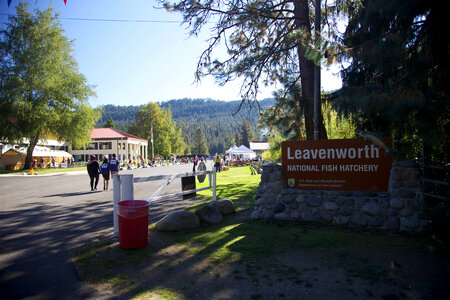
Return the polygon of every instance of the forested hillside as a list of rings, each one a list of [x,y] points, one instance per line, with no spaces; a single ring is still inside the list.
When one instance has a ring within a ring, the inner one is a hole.
[[[102,116],[95,126],[97,128],[105,127],[106,123],[111,117],[113,121],[116,129],[126,132],[128,128],[131,124],[134,119],[135,114],[141,109],[141,106],[124,106],[106,105],[102,107]]]
[[[183,138],[189,146],[193,139],[196,128],[200,126],[206,137],[209,150],[210,153],[223,153],[230,144],[235,142],[235,137],[236,131],[240,132],[244,120],[248,120],[256,134],[259,121],[259,113],[256,104],[250,109],[249,105],[244,105],[237,114],[233,116],[233,114],[240,105],[240,101],[221,101],[206,99],[180,99],[159,103],[161,107],[166,110],[171,106],[172,118],[178,125],[183,124]],[[102,117],[95,127],[103,127],[110,117],[113,121],[116,128],[126,132],[128,128],[134,120],[134,116],[141,108],[141,106],[121,106],[107,105],[103,107]],[[259,102],[262,107],[270,106],[274,104],[274,99],[266,99]]]

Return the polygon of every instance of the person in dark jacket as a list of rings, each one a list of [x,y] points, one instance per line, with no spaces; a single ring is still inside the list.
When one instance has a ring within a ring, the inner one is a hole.
[[[196,171],[195,169],[197,165],[198,161],[198,157],[196,154],[193,159],[193,164],[194,162],[193,169],[193,173],[197,172]]]
[[[120,168],[120,163],[116,157],[116,154],[112,154],[112,157],[109,162],[109,167],[111,175],[112,176],[117,173],[119,172]]]
[[[90,181],[91,191],[97,190],[97,187],[99,179],[99,173],[100,173],[99,169],[99,165],[95,155],[91,155],[90,157],[90,161],[87,166],[87,170],[90,177]],[[94,183],[94,179],[95,181],[95,186]]]
[[[100,167],[100,171],[103,177],[104,181],[104,186],[103,190],[108,190],[109,185],[110,173],[110,165],[108,161],[108,158],[105,156],[102,163]]]

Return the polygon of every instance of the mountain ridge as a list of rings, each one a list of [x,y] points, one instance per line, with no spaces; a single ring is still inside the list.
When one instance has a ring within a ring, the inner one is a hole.
[[[194,133],[197,127],[201,127],[205,135],[210,153],[223,153],[229,145],[230,139],[234,139],[236,130],[239,132],[244,120],[248,120],[254,131],[257,132],[257,127],[259,123],[259,112],[257,103],[244,103],[239,111],[233,115],[239,107],[241,101],[228,101],[209,99],[196,98],[196,99],[185,98],[158,102],[160,107],[166,110],[171,106],[172,119],[178,125],[183,125],[183,137],[188,146],[193,139]],[[134,116],[142,107],[142,105],[118,106],[109,104],[102,107],[102,118],[97,122],[96,127],[103,127],[110,117],[114,122],[115,128],[126,132],[128,128],[134,120]],[[264,108],[272,105],[276,102],[271,97],[258,102],[260,107]]]

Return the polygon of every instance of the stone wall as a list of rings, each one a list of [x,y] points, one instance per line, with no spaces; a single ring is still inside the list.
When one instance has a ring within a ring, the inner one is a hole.
[[[424,200],[421,190],[419,167],[413,162],[395,162],[392,167],[388,192],[354,191],[317,191],[290,189],[286,187],[282,168],[280,164],[270,163],[263,166],[263,171],[254,204],[254,210],[251,215],[251,219],[259,219],[274,218],[279,220],[310,221],[342,225],[384,229],[389,230],[402,230],[423,231],[429,227],[429,219],[424,210]]]

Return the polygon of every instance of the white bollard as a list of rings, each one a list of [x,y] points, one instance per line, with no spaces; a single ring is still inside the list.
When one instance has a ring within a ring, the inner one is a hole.
[[[118,225],[117,206],[118,202],[125,200],[134,200],[133,174],[113,174],[113,214],[114,234],[118,234]]]
[[[114,230],[114,234],[118,234],[118,222],[117,209],[117,205],[121,200],[121,176],[118,174],[114,174],[113,177],[113,218]]]
[[[134,189],[133,178],[133,174],[123,174],[121,175],[122,191],[122,195],[121,199],[122,201],[129,200],[134,200]]]

